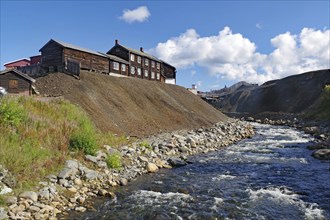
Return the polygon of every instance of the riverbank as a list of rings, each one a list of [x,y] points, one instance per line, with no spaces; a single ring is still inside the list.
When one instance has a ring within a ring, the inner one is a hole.
[[[283,113],[279,113],[265,112],[263,113],[254,114],[244,113],[225,113],[229,116],[235,118],[239,118],[240,120],[265,124],[276,125],[282,125],[292,127],[311,135],[315,138],[315,144],[308,147],[312,152],[312,156],[318,159],[322,160],[326,160],[330,161],[330,121],[322,120],[314,120],[306,118],[303,114]]]
[[[66,160],[66,166],[56,175],[48,175],[46,181],[40,182],[37,190],[24,192],[17,196],[7,196],[6,199],[7,208],[0,208],[0,219],[56,219],[59,216],[64,219],[68,212],[73,211],[84,212],[88,209],[93,209],[91,198],[98,196],[103,196],[116,197],[111,188],[121,185],[126,185],[136,177],[144,174],[156,172],[162,168],[169,168],[184,165],[188,163],[187,157],[191,155],[210,152],[218,150],[242,139],[251,137],[254,133],[253,128],[247,123],[236,120],[229,120],[226,122],[221,122],[209,127],[201,128],[194,130],[182,130],[168,133],[164,133],[153,136],[137,141],[132,144],[116,149],[110,146],[104,145],[102,149],[97,152],[95,156],[86,155],[83,160]],[[116,168],[108,169],[109,165]],[[109,157],[113,159],[105,159]],[[118,162],[118,157],[121,158]]]

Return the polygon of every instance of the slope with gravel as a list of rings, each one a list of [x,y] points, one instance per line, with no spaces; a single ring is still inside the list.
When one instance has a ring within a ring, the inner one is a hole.
[[[94,122],[97,127],[103,131],[109,131],[118,134],[123,134],[141,137],[165,131],[170,131],[182,129],[191,129],[204,126],[208,126],[217,122],[229,120],[228,118],[219,111],[182,87],[178,86],[134,78],[119,78],[101,74],[83,71],[79,80],[71,76],[61,73],[54,73],[44,77],[37,78],[36,87],[41,95],[55,97],[62,96],[67,99],[83,108]]]

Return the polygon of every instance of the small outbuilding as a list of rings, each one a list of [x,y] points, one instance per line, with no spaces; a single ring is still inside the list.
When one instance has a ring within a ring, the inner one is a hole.
[[[0,87],[2,87],[6,89],[8,93],[20,94],[31,95],[32,93],[32,86],[35,81],[35,80],[24,73],[16,69],[5,69],[7,70],[0,71]]]
[[[20,67],[29,66],[30,64],[30,60],[25,58],[24,58],[22,59],[21,59],[9,62],[4,64],[5,68],[7,69]]]

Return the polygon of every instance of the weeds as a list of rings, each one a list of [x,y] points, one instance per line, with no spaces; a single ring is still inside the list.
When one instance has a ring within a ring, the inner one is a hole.
[[[140,147],[143,147],[149,150],[152,150],[152,148],[150,144],[146,141],[145,140],[139,143]]]
[[[111,168],[118,169],[122,167],[121,156],[119,153],[112,153],[114,154],[110,154],[106,159],[106,161],[108,168]]]

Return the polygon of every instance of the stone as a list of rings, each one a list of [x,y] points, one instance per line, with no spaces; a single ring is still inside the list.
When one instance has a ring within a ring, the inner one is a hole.
[[[147,171],[150,173],[154,173],[158,171],[159,169],[156,164],[152,163],[148,163],[146,167]]]
[[[168,162],[172,167],[179,167],[187,165],[188,164],[184,161],[177,158],[173,158],[173,157],[169,159]]]
[[[8,193],[12,192],[12,189],[10,188],[6,185],[1,182],[0,183],[0,195],[8,194]]]
[[[98,178],[99,174],[98,172],[93,170],[87,169],[85,171],[85,178],[88,180],[92,180]]]
[[[85,212],[87,209],[87,208],[80,206],[82,207],[77,207],[76,206],[75,211],[81,212]]]
[[[4,207],[0,207],[0,220],[7,219],[9,218],[9,215],[8,217],[7,212]]]
[[[103,189],[99,189],[97,194],[100,196],[106,196],[108,194],[107,190]]]
[[[148,163],[148,158],[147,158],[143,156],[139,156],[138,159],[139,161]]]
[[[39,212],[40,210],[40,208],[36,206],[30,206],[29,209],[31,212]]]
[[[97,163],[98,162],[98,158],[94,156],[90,155],[85,155],[85,159],[86,159],[94,163]]]
[[[74,184],[77,185],[81,185],[82,183],[81,179],[77,178],[75,179],[74,180]]]
[[[97,164],[98,167],[102,168],[106,168],[107,167],[107,163],[104,161],[98,161]]]
[[[8,196],[5,201],[7,205],[17,204],[15,203],[17,203],[17,197],[13,196]]]
[[[318,159],[325,160],[330,160],[330,149],[321,149],[314,151],[312,155],[314,157]]]
[[[83,204],[84,203],[86,199],[83,197],[78,197],[77,200],[79,203],[79,204]]]
[[[128,180],[125,178],[121,178],[120,181],[120,185],[125,186],[128,184]]]
[[[36,192],[30,191],[26,191],[24,192],[19,195],[19,198],[23,198],[33,200],[31,201],[36,202],[38,199],[38,194]]]
[[[66,166],[67,168],[71,168],[74,169],[72,168],[78,169],[79,168],[79,164],[78,161],[74,160],[67,160],[66,162]]]
[[[39,192],[39,198],[42,199],[49,200],[50,198],[50,194],[49,190],[43,190]]]
[[[71,187],[67,188],[67,190],[73,193],[76,193],[77,191],[78,190],[74,187]]]
[[[70,178],[75,175],[76,175],[76,174],[78,171],[78,169],[74,168],[69,168],[68,167],[64,168],[58,175],[58,178],[62,179],[66,179]]]

